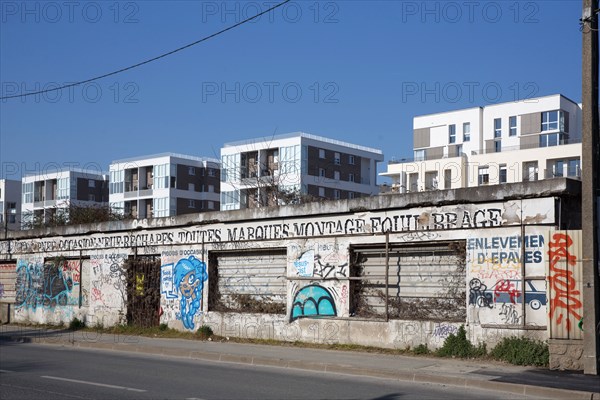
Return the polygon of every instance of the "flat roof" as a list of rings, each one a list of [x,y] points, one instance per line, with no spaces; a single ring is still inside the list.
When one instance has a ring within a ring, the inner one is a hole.
[[[206,157],[201,157],[169,152],[164,152],[166,153],[161,153],[141,156],[133,157],[122,159],[112,161],[111,164],[123,163],[137,161],[141,161],[149,159],[165,157],[171,157],[190,160],[204,162],[210,162],[221,163],[218,159]]]
[[[487,107],[491,107],[500,106],[505,104],[523,102],[535,100],[552,97],[558,96],[563,98],[567,100],[576,105],[580,104],[559,93],[549,95],[522,99],[517,101],[508,101],[500,103],[494,103],[483,106],[470,107],[457,109],[438,112],[434,113],[416,115],[412,118],[417,118],[443,114],[469,110],[476,109],[483,109]]]
[[[259,142],[271,141],[275,140],[299,137],[314,140],[346,147],[354,149],[383,155],[382,150],[360,145],[311,134],[298,131],[300,132],[291,132],[291,133],[275,135],[270,137],[248,139],[232,142],[225,143],[222,147],[230,147],[248,144],[253,144]]]

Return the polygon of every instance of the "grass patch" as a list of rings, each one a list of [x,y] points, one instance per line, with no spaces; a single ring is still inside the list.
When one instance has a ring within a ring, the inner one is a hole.
[[[547,344],[543,342],[527,338],[513,337],[508,338],[504,338],[497,346],[493,348],[490,354],[494,359],[500,360],[517,365],[527,365],[548,367],[549,361],[549,350]]]

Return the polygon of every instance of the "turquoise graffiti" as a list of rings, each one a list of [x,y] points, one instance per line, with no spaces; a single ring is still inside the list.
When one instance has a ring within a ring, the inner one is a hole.
[[[16,291],[16,307],[22,307],[35,309],[38,307],[49,308],[53,308],[57,306],[66,306],[69,302],[69,295],[73,288],[73,279],[65,275],[62,267],[51,263],[45,264],[20,262],[17,268]]]
[[[293,321],[300,318],[306,318],[324,316],[336,316],[337,314],[334,298],[327,289],[317,284],[313,284],[304,287],[297,292],[294,298],[290,321]]]
[[[195,328],[194,318],[201,307],[202,295],[204,284],[208,277],[206,264],[202,261],[193,256],[184,259],[180,259],[175,265],[171,264],[161,266],[161,291],[167,299],[175,299],[180,298],[180,309],[179,316],[185,328],[191,330]]]

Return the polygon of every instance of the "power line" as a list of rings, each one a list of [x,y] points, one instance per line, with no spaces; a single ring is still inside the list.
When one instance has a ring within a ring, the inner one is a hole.
[[[23,94],[0,97],[0,100],[5,100],[13,98],[19,98],[51,92],[67,88],[76,86],[98,80],[124,72],[141,66],[171,55],[201,43],[215,37],[255,19],[276,9],[291,1],[292,0],[285,0],[266,10],[217,32],[193,42],[155,57],[121,69],[95,77],[54,88]]]

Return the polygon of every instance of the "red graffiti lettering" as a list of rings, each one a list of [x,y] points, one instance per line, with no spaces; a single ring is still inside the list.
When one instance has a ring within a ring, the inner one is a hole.
[[[567,235],[562,233],[554,233],[552,241],[549,245],[550,273],[549,280],[552,296],[550,302],[550,307],[549,316],[552,319],[556,313],[556,323],[560,325],[565,318],[567,330],[571,330],[571,324],[570,315],[577,321],[582,318],[579,312],[582,306],[580,298],[580,291],[576,289],[576,281],[573,275],[573,271],[568,271],[568,266],[575,266],[577,262],[576,257],[569,252],[569,248],[573,243],[572,239]],[[557,265],[564,260],[568,264],[564,270],[561,265]]]
[[[92,288],[92,290],[91,292],[93,301],[98,301],[102,302],[103,300],[101,291],[97,288]]]
[[[514,284],[509,280],[500,280],[496,285],[494,292],[495,298],[495,302],[498,302],[499,299],[501,299],[503,293],[509,294],[508,295],[511,303],[516,304],[516,300],[521,294],[518,289],[516,289]]]

